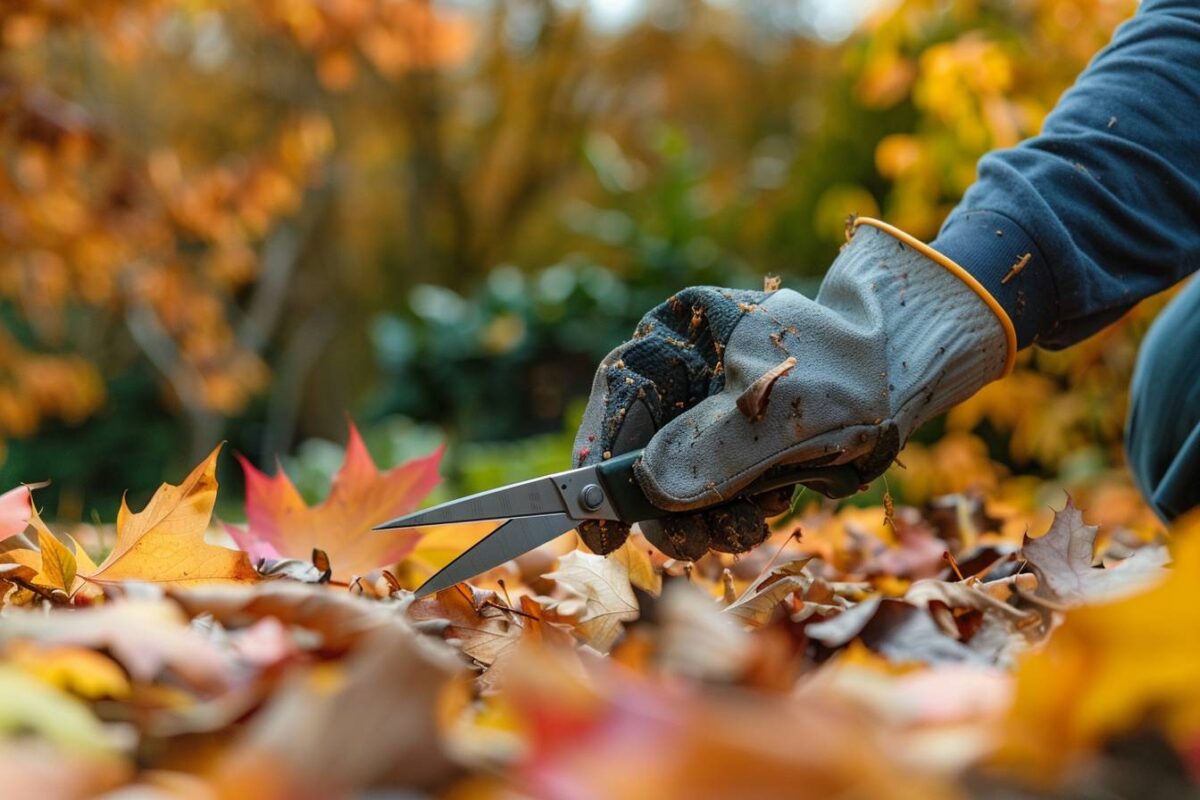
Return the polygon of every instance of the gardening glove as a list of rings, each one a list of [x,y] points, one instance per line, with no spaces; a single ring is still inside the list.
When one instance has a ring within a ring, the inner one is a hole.
[[[671,557],[694,559],[710,548],[738,552],[760,543],[767,533],[764,518],[787,507],[780,492],[757,498],[738,497],[742,489],[769,470],[803,466],[858,478],[849,484],[866,485],[888,468],[915,428],[1008,372],[1017,349],[1010,318],[980,284],[953,262],[907,234],[878,221],[859,218],[851,238],[829,270],[814,301],[789,289],[763,292],[701,287],[686,289],[648,313],[631,339],[611,352],[600,365],[575,446],[575,464],[593,464],[634,448],[646,448],[634,472],[649,500],[666,511],[695,513],[640,525],[654,545]],[[590,548],[602,554],[620,546],[629,530],[622,523],[581,524],[580,533]],[[830,495],[847,494],[846,481],[805,482]]]

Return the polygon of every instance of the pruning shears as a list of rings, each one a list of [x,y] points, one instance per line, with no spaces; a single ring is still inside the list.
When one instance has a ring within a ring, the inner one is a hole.
[[[425,581],[414,593],[419,598],[470,579],[540,546],[569,531],[583,520],[617,521],[629,524],[658,520],[674,515],[650,502],[634,477],[634,466],[643,451],[635,450],[595,465],[582,467],[496,488],[394,519],[376,527],[375,531],[444,525],[491,520],[508,520]],[[768,472],[741,491],[738,496],[748,496],[803,483],[834,497],[850,495],[859,487],[859,476],[851,466],[843,465],[817,468],[783,466]]]

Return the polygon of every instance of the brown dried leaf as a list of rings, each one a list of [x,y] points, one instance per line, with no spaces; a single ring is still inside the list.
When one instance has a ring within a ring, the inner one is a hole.
[[[499,607],[497,595],[493,592],[476,589],[466,584],[458,584],[428,597],[414,601],[407,611],[412,620],[428,623],[445,623],[440,627],[443,637],[456,643],[463,653],[483,665],[490,666],[506,651],[513,646],[521,634],[521,628],[514,615]]]
[[[766,412],[771,392],[776,381],[794,368],[797,362],[796,357],[789,357],[759,377],[739,396],[736,403],[739,410],[750,422],[756,422],[762,419]]]
[[[897,600],[883,600],[859,636],[868,647],[892,661],[900,663],[919,662],[932,664],[963,662],[985,664],[990,663],[984,656],[944,633],[927,611]]]
[[[606,653],[622,632],[621,623],[636,620],[640,613],[625,565],[619,561],[579,551],[574,551],[560,558],[558,570],[543,576],[556,582],[582,603],[576,627],[592,647]]]
[[[1107,569],[1094,568],[1094,550],[1098,527],[1085,524],[1080,511],[1069,496],[1065,507],[1056,513],[1053,524],[1045,535],[1035,539],[1026,536],[1022,546],[1023,556],[1040,577],[1039,594],[1054,601],[1075,604],[1122,597],[1145,588],[1165,575],[1164,565],[1169,561],[1164,547],[1144,547],[1122,563]]]
[[[1023,621],[1037,615],[1033,612],[1020,610],[1000,600],[979,588],[978,581],[949,582],[932,579],[916,581],[909,588],[904,597],[906,602],[919,608],[928,609],[931,602],[939,602],[953,609],[968,609],[994,612],[1014,620]]]
[[[831,619],[808,625],[804,630],[808,637],[830,648],[838,648],[844,646],[857,637],[870,621],[878,610],[882,601],[881,596],[872,596],[845,610]]]
[[[794,592],[804,592],[813,579],[805,573],[805,567],[812,557],[809,557],[781,565],[757,580],[745,591],[739,599],[725,609],[724,612],[740,619],[747,625],[761,627],[770,622],[780,604],[786,597]]]

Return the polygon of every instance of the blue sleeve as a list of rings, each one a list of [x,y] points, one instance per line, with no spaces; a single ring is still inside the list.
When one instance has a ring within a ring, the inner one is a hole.
[[[980,159],[977,180],[942,228],[933,246],[972,273],[1006,308],[1016,327],[1019,346],[1065,347],[1084,338],[1114,320],[1139,300],[1165,289],[1200,268],[1200,3],[1196,0],[1144,0],[1138,13],[1121,27],[1048,115],[1041,133],[1014,148],[995,151]]]

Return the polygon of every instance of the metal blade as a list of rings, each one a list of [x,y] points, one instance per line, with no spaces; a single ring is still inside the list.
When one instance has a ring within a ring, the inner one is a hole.
[[[596,518],[615,519],[616,515],[606,498],[600,507],[590,512],[565,502],[564,495],[574,498],[581,487],[600,482],[595,467],[583,467],[489,490],[397,518],[377,526],[373,530],[431,526],[492,519],[506,519],[556,513],[566,513],[578,518]]]
[[[375,530],[426,526],[492,519],[514,518],[542,514],[566,512],[566,508],[562,498],[554,483],[555,476],[546,476],[486,491],[397,518],[376,527]]]
[[[415,597],[420,598],[476,576],[546,543],[571,530],[576,526],[577,521],[562,513],[511,519],[461,554],[449,564],[432,576],[416,590]]]

